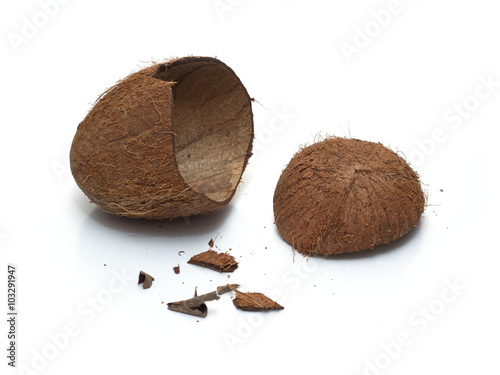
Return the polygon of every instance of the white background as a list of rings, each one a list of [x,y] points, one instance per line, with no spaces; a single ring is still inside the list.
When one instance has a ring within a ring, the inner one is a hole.
[[[2,2],[0,13],[1,35],[1,186],[0,203],[1,311],[7,310],[7,263],[17,265],[18,289],[17,364],[24,374],[240,373],[393,374],[499,374],[499,251],[494,235],[498,231],[497,140],[500,111],[500,13],[494,0],[333,1],[94,1],[65,1],[44,10],[43,1]],[[253,104],[256,137],[253,156],[231,205],[213,215],[163,223],[128,220],[105,215],[95,208],[77,187],[69,171],[68,150],[77,127],[101,92],[123,77],[155,60],[187,55],[216,56],[233,69],[259,104]],[[369,252],[329,259],[296,257],[273,225],[272,196],[280,173],[300,145],[313,142],[317,134],[347,136],[383,143],[405,156],[422,178],[429,204],[418,228],[397,243]],[[275,297],[286,307],[284,311],[252,314],[234,309],[229,294],[210,304],[206,320],[168,311],[165,303],[190,297],[196,285],[202,294],[228,282],[227,275],[185,264],[191,256],[208,248],[207,241],[219,234],[216,244],[222,251],[230,251],[242,263],[228,281],[240,283],[245,291],[259,291]],[[1,323],[1,373],[18,373],[7,366],[7,323]],[[152,289],[144,290],[135,283],[140,269],[156,277]],[[181,273],[175,276],[171,267],[180,264]],[[63,339],[68,324],[74,336]],[[130,275],[121,284],[116,274]]]

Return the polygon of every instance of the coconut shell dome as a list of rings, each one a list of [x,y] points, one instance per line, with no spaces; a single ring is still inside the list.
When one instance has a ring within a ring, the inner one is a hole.
[[[70,152],[70,161],[72,173],[79,187],[99,208],[106,212],[131,218],[170,219],[214,211],[228,204],[232,198],[251,154],[253,135],[253,118],[250,98],[244,86],[234,72],[226,65],[217,59],[206,57],[186,57],[154,65],[132,74],[102,94],[92,109],[78,127]]]
[[[282,238],[299,251],[306,254],[333,255],[371,249],[376,245],[389,243],[403,236],[416,226],[424,210],[425,198],[418,176],[406,162],[394,152],[380,144],[355,139],[329,138],[303,149],[294,156],[283,172],[277,184],[274,195],[274,210],[275,222]]]

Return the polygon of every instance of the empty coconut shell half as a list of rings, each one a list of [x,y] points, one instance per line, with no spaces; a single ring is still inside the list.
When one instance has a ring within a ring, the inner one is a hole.
[[[227,65],[216,59],[208,57],[185,57],[153,65],[130,75],[102,94],[92,109],[78,127],[70,152],[71,171],[79,187],[99,208],[106,212],[131,218],[170,219],[205,213],[216,210],[228,204],[233,196],[251,154],[253,135],[253,118],[250,98],[244,86],[236,75]]]
[[[381,144],[358,140],[331,137],[303,149],[294,156],[283,172],[277,184],[274,195],[274,210],[275,222],[282,238],[303,254],[333,255],[371,249],[376,245],[389,243],[403,236],[416,226],[424,210],[426,200],[418,176],[403,158]]]

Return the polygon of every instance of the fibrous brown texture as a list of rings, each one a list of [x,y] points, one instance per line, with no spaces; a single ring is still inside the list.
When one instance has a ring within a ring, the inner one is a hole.
[[[277,184],[274,195],[274,208],[275,222],[282,238],[299,251],[306,254],[332,255],[370,249],[379,244],[389,243],[401,237],[415,227],[425,207],[425,198],[418,176],[402,158],[392,151],[380,144],[353,139],[348,139],[333,137],[312,145],[303,149],[294,156],[283,172]]]
[[[187,263],[197,265],[204,267],[210,268],[220,272],[233,272],[238,268],[238,264],[233,256],[227,253],[219,253],[213,250],[209,250],[198,254],[192,257]]]
[[[132,74],[108,90],[98,99],[93,108],[79,126],[70,151],[71,170],[78,185],[89,198],[105,212],[134,218],[169,219],[214,211],[228,204],[233,196],[251,154],[253,134],[253,119],[250,98],[242,83],[231,69],[217,59],[206,57],[186,57],[154,65]]]
[[[261,293],[245,293],[235,290],[236,296],[233,300],[233,304],[239,309],[246,311],[257,311],[276,310],[280,310],[285,308]]]

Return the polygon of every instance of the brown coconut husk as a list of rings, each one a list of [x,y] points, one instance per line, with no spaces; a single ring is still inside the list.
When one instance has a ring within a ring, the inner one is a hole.
[[[281,310],[285,308],[268,297],[261,293],[244,293],[237,290],[233,289],[237,296],[233,299],[233,303],[236,308],[246,311],[260,311],[277,310]]]
[[[187,263],[204,267],[210,268],[217,271],[222,272],[234,272],[238,267],[238,263],[235,258],[231,255],[227,253],[219,253],[213,250],[208,250],[191,257]]]
[[[210,212],[227,205],[232,198],[251,154],[253,135],[253,119],[250,98],[242,83],[231,69],[219,60],[208,57],[185,57],[153,65],[128,76],[103,94],[79,126],[73,141],[70,153],[71,170],[79,187],[102,211],[131,218],[170,219]]]
[[[333,137],[304,148],[294,156],[283,172],[277,184],[274,195],[274,208],[275,222],[282,238],[303,254],[333,255],[371,249],[376,245],[389,243],[403,236],[416,226],[424,210],[426,201],[418,176],[403,158],[381,144],[358,140]]]

